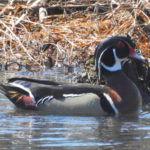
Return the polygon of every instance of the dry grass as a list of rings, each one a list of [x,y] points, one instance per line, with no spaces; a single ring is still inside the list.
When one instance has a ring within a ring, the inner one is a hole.
[[[53,15],[46,17],[42,23],[39,21],[38,14],[33,13],[33,9],[36,5],[40,5],[37,0],[33,2],[29,0],[27,2],[21,3],[10,3],[1,8],[0,15],[1,16],[0,23],[0,56],[1,64],[4,65],[9,61],[13,61],[17,62],[22,65],[32,65],[43,66],[49,57],[53,59],[56,63],[56,65],[65,65],[69,66],[78,64],[85,61],[88,57],[90,55],[94,53],[95,48],[99,42],[108,37],[118,35],[126,35],[127,33],[134,38],[137,45],[139,49],[141,49],[143,54],[146,58],[150,58],[150,19],[148,15],[145,11],[146,10],[150,11],[149,2],[146,0],[128,1],[130,0],[125,0],[123,4],[121,0],[111,1],[107,0],[94,2],[86,0],[80,1],[81,4],[87,4],[90,6],[95,6],[95,12],[91,12],[87,10],[82,11],[78,12],[72,12],[71,14]],[[74,1],[66,1],[61,3],[61,1],[51,1],[51,6],[61,5],[59,6],[75,5],[78,0]],[[103,4],[110,4],[110,10],[103,13],[98,13],[96,10]],[[48,50],[46,51],[41,50],[41,47],[47,43],[51,44]],[[113,3],[117,4],[116,8],[111,7]]]

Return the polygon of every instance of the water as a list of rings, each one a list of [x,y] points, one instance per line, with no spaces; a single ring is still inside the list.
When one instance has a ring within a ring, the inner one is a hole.
[[[120,118],[108,117],[91,117],[69,116],[63,116],[43,115],[36,113],[38,112],[23,110],[16,109],[12,103],[8,99],[1,95],[0,96],[0,150],[42,150],[55,150],[59,149],[68,150],[118,150],[150,150],[150,111],[144,111],[137,116],[133,117]],[[58,79],[60,76],[60,72],[57,70],[58,76],[54,75],[54,69],[52,72],[34,73],[30,73],[24,72],[16,73],[0,72],[1,81],[5,80],[6,78],[18,75],[21,76],[31,76],[35,78],[53,78]],[[61,78],[67,78],[71,76],[64,76],[61,73]]]

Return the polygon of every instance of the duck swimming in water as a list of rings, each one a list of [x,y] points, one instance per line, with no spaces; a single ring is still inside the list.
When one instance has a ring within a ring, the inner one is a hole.
[[[11,79],[9,84],[6,85],[2,84],[0,85],[0,89],[5,96],[9,98],[10,101],[14,103],[17,107],[25,109],[38,110],[44,111],[44,113],[52,114],[57,115],[81,115],[98,116],[107,114],[110,115],[119,115],[119,112],[115,105],[116,102],[116,104],[121,102],[121,99],[119,95],[112,89],[106,86],[101,85],[79,84],[74,85],[70,84],[61,84],[61,85],[54,82],[47,84],[46,84],[40,80],[36,80],[21,78],[15,78]]]
[[[117,39],[115,44],[102,47],[99,45],[95,52],[95,61],[97,73],[99,77],[103,76],[107,82],[107,86],[103,85],[76,84],[64,84],[51,81],[42,80],[38,80],[23,78],[14,78],[10,79],[8,84],[1,84],[0,87],[1,92],[12,102],[19,108],[28,109],[35,109],[43,111],[49,114],[60,115],[87,115],[98,116],[107,114],[110,115],[117,115],[137,113],[140,109],[142,100],[141,95],[138,89],[134,83],[130,80],[122,70],[122,65],[128,58],[130,56],[132,57],[137,55],[130,43],[123,40]],[[122,49],[127,50],[122,54]]]

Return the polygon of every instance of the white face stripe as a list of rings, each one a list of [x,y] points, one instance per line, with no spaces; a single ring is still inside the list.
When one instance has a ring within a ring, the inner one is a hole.
[[[116,54],[116,49],[113,49],[113,52],[115,60],[115,64],[114,65],[110,67],[106,65],[103,63],[100,64],[107,70],[111,72],[121,70],[122,66],[121,68],[121,60],[123,59],[119,59]]]
[[[10,84],[23,90],[29,93],[29,95],[33,101],[35,103],[36,103],[35,99],[29,88],[27,88],[20,84],[14,83],[10,83]]]
[[[109,102],[109,103],[114,111],[115,112],[115,116],[118,116],[119,114],[118,110],[114,104],[112,99],[111,98],[107,93],[103,93],[103,94]]]
[[[127,60],[128,62],[128,58],[127,57],[125,58],[118,58],[118,56],[116,54],[116,50],[114,47],[113,52],[115,60],[115,64],[114,65],[110,67],[106,65],[103,63],[101,63],[101,59],[104,53],[104,52],[108,50],[108,48],[106,48],[101,54],[98,60],[98,76],[100,81],[100,76],[101,70],[100,72],[101,68],[101,65],[107,70],[111,72],[115,71],[120,70],[122,69],[122,65],[124,65]],[[95,59],[95,63],[96,65],[96,61]]]
[[[98,75],[100,81],[101,71],[101,59],[105,51],[109,49],[107,48],[105,49],[104,50],[101,54],[98,60]],[[96,64],[96,63],[95,62],[95,64]]]

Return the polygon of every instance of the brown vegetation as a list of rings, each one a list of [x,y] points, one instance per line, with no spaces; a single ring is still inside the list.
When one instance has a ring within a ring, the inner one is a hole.
[[[2,66],[5,65],[5,68],[10,68],[6,65],[10,64],[24,66],[27,68],[31,68],[31,66],[41,66],[39,67],[47,66],[52,67],[55,61],[55,65],[64,66],[78,65],[86,61],[90,55],[94,53],[95,48],[99,42],[108,37],[118,35],[124,35],[128,34],[134,38],[138,48],[142,50],[142,54],[148,59],[150,56],[150,8],[150,3],[146,0],[127,0],[122,3],[122,1],[98,0],[100,1],[78,0],[67,1],[59,0],[60,1],[50,0],[45,4],[37,0],[33,2],[30,0],[21,2],[12,1],[1,6],[0,11],[0,62]],[[43,7],[46,8],[47,13],[44,18],[40,18],[39,9]]]

